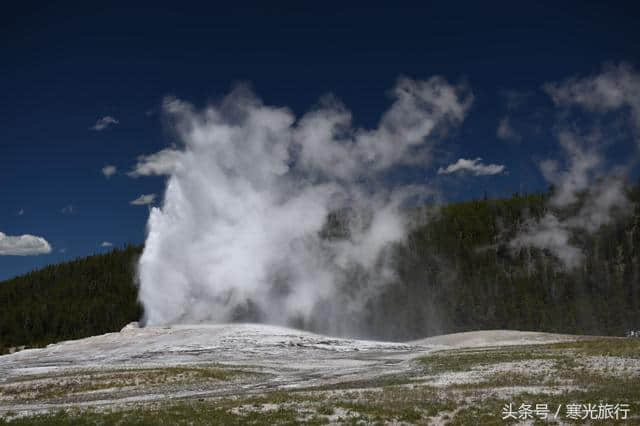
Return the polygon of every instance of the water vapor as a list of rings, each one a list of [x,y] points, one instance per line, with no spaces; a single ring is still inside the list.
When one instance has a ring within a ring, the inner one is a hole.
[[[640,92],[640,75],[629,65],[623,63],[616,66],[607,65],[601,74],[580,78],[571,78],[563,82],[545,84],[543,88],[561,112],[556,134],[562,154],[561,159],[547,159],[539,163],[541,174],[554,189],[548,201],[547,211],[540,221],[526,220],[522,230],[509,244],[514,248],[530,246],[548,250],[556,256],[567,269],[581,266],[584,254],[571,238],[572,233],[579,232],[593,233],[602,226],[611,223],[618,217],[631,212],[631,204],[625,192],[625,176],[630,165],[608,165],[602,150],[614,143],[616,138],[609,138],[606,124],[601,120],[595,120],[593,125],[586,129],[578,124],[580,115],[586,112],[601,116],[605,114],[619,114],[634,134],[640,129],[640,104],[637,96]]]
[[[324,96],[315,108],[298,118],[288,108],[265,105],[247,86],[237,87],[219,102],[200,109],[187,102],[173,97],[165,99],[162,108],[176,135],[178,145],[139,159],[130,176],[168,175],[162,206],[151,208],[146,245],[139,263],[140,299],[145,308],[145,323],[155,324],[243,319],[290,325],[311,325],[320,331],[345,334],[346,318],[361,309],[365,301],[392,278],[393,270],[385,254],[393,244],[403,240],[409,228],[400,210],[405,203],[429,194],[429,188],[421,185],[403,186],[391,185],[381,176],[392,169],[407,163],[429,164],[432,147],[449,131],[462,123],[473,99],[469,89],[435,77],[425,81],[400,78],[390,93],[394,101],[373,130],[355,126],[350,111],[335,96]]]

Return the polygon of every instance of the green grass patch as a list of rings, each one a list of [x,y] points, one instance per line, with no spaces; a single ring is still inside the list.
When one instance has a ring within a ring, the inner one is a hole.
[[[146,386],[152,387],[177,382],[182,384],[199,383],[204,383],[212,381],[226,381],[238,376],[251,374],[246,371],[216,367],[200,366],[196,367],[176,367],[145,369],[112,370],[68,373],[67,375],[31,377],[30,380],[23,378],[0,387],[0,395],[12,397],[22,400],[44,400],[62,397],[74,394],[98,391],[107,389]]]
[[[379,391],[354,392],[352,395],[346,394],[334,400],[335,404],[342,408],[359,414],[372,421],[387,420],[395,420],[409,422],[415,422],[423,418],[435,416],[442,412],[453,411],[457,405],[454,400],[442,396],[438,390],[427,386],[396,386],[386,387]]]
[[[634,338],[614,338],[591,338],[579,341],[553,344],[544,346],[550,349],[563,350],[570,350],[580,355],[593,356],[609,356],[640,359],[640,339]]]
[[[261,412],[255,411],[244,414],[236,414],[226,408],[217,406],[211,403],[181,403],[173,404],[168,407],[156,410],[145,408],[108,413],[89,410],[68,412],[60,411],[53,414],[39,415],[5,421],[0,419],[0,425],[30,425],[41,426],[94,425],[233,425],[256,424],[264,425],[275,424],[298,424],[298,412],[294,409],[286,408]]]
[[[418,359],[424,366],[427,372],[431,374],[437,374],[447,372],[451,372],[468,371],[476,367],[485,366],[509,362],[518,362],[534,360],[557,360],[565,358],[561,353],[551,353],[537,347],[534,348],[530,347],[506,347],[498,349],[493,348],[477,350],[449,350],[435,353]]]

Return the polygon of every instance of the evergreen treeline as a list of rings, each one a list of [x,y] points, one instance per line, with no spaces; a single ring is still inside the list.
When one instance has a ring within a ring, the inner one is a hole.
[[[574,235],[574,239],[586,256],[582,266],[567,272],[556,258],[544,250],[529,248],[514,250],[506,244],[521,228],[528,218],[540,218],[547,212],[547,194],[515,195],[511,199],[473,201],[446,206],[411,232],[406,243],[398,245],[393,252],[393,263],[397,272],[397,282],[384,286],[380,293],[368,301],[364,311],[348,319],[349,328],[337,331],[357,333],[367,337],[394,340],[404,340],[442,333],[497,328],[588,334],[623,335],[626,331],[640,329],[640,186],[630,193],[635,209],[633,214],[602,228],[593,235]],[[117,330],[141,317],[142,309],[137,300],[137,290],[134,283],[135,263],[142,247],[129,246],[124,249],[52,266],[0,283],[0,352],[19,345],[37,346],[61,340],[84,337]],[[323,234],[324,238],[342,238],[340,216],[331,216]],[[417,220],[432,213],[425,209],[414,212]],[[310,329],[322,329],[321,321],[315,324],[296,324]]]
[[[540,219],[547,211],[546,194],[524,196],[514,195],[511,199],[475,201],[446,206],[440,214],[410,234],[408,242],[398,247],[395,258],[399,282],[385,287],[381,295],[370,301],[364,322],[372,337],[395,340],[418,338],[429,335],[485,329],[513,329],[582,334],[623,335],[628,331],[640,329],[640,186],[628,193],[634,204],[633,214],[601,228],[595,234],[575,233],[572,241],[585,253],[585,260],[581,267],[568,271],[548,251],[533,248],[511,249],[507,243],[522,227],[527,218]]]
[[[124,325],[141,317],[142,309],[137,300],[137,289],[134,283],[135,262],[141,251],[141,247],[128,246],[123,249],[116,249],[108,253],[84,258],[47,267],[0,283],[0,353],[4,353],[14,346],[42,346],[56,341],[80,338],[120,330]]]

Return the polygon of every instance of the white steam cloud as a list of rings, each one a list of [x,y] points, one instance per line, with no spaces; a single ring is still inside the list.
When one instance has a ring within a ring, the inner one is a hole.
[[[547,213],[538,221],[533,221],[529,220],[525,225],[525,231],[517,235],[510,243],[512,247],[517,247],[530,246],[548,250],[561,261],[564,266],[569,269],[577,267],[582,263],[584,256],[580,249],[572,245],[570,241],[571,233],[570,227],[566,223],[561,221],[553,213]]]
[[[640,131],[640,75],[631,65],[624,63],[606,66],[602,73],[592,76],[580,78],[572,78],[560,83],[548,83],[543,86],[544,90],[549,94],[556,105],[565,107],[570,106],[578,106],[593,112],[602,113],[628,108],[632,122],[636,129]]]
[[[129,175],[169,174],[162,207],[151,209],[146,244],[139,263],[140,297],[145,309],[145,321],[149,324],[207,321],[228,321],[254,312],[262,321],[283,324],[323,317],[322,331],[340,333],[340,316],[358,310],[375,289],[392,277],[384,254],[389,245],[402,240],[408,230],[399,209],[406,201],[426,194],[427,187],[389,187],[379,175],[401,164],[428,161],[431,148],[449,129],[462,123],[473,97],[465,87],[452,85],[438,76],[422,82],[400,77],[392,92],[394,101],[375,129],[354,128],[350,112],[333,96],[324,97],[316,108],[297,119],[289,109],[264,105],[247,87],[236,88],[218,104],[199,110],[189,103],[173,98],[165,99],[164,110],[183,145],[140,158]],[[342,212],[343,239],[321,236],[331,212]]]
[[[540,163],[540,169],[545,179],[555,187],[549,202],[550,209],[540,221],[527,221],[523,231],[509,243],[515,248],[530,246],[549,250],[568,268],[573,268],[581,265],[584,255],[571,241],[571,231],[594,233],[602,226],[610,223],[618,216],[629,213],[631,206],[624,189],[624,171],[623,167],[607,168],[601,149],[608,144],[600,126],[596,125],[589,133],[580,133],[566,126],[561,126],[557,137],[565,158],[564,169],[558,160],[545,160]],[[573,78],[561,83],[548,83],[543,86],[558,107],[579,107],[590,112],[607,113],[627,108],[631,111],[630,120],[632,128],[640,129],[640,102],[637,97],[640,92],[640,75],[624,64],[613,67],[607,67],[602,74],[581,79]],[[579,204],[579,209],[567,217],[560,218],[556,210],[570,207]]]

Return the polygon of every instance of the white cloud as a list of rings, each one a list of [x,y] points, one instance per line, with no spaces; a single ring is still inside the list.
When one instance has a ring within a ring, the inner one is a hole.
[[[74,210],[74,208],[72,205],[68,205],[64,207],[59,211],[64,214],[73,214]]]
[[[545,84],[543,88],[551,97],[556,106],[578,106],[590,111],[604,113],[628,107],[636,130],[640,130],[640,73],[636,72],[632,66],[624,63],[606,66],[602,73],[582,78],[571,78],[562,82]]]
[[[113,245],[113,243],[107,241],[103,241],[100,245],[102,247],[112,247]]]
[[[17,214],[20,216],[24,215],[24,209],[20,209]]]
[[[109,178],[113,175],[117,173],[117,167],[113,165],[107,165],[101,169],[104,176],[108,179]]]
[[[97,131],[101,131],[106,129],[113,125],[118,124],[119,124],[119,120],[118,120],[111,116],[106,116],[99,118],[94,125],[89,128],[91,130]]]
[[[440,167],[437,174],[449,174],[457,172],[470,172],[476,176],[491,175],[499,174],[504,171],[505,167],[504,165],[492,164],[483,164],[481,158],[469,159],[460,158],[457,162],[449,165],[445,168]]]
[[[147,205],[153,203],[156,197],[156,194],[143,194],[134,200],[130,202],[130,204],[135,205]]]
[[[24,256],[46,254],[51,252],[51,246],[44,238],[27,234],[19,236],[9,236],[1,232],[0,233],[0,255],[9,255]]]
[[[180,151],[172,148],[167,148],[155,153],[148,155],[142,155],[137,158],[137,163],[130,172],[126,173],[130,176],[133,177],[157,175],[170,175],[178,163],[182,154]]]
[[[508,116],[507,116],[500,120],[498,128],[496,133],[498,138],[503,140],[520,141],[521,137],[515,130],[511,125],[510,120]]]

